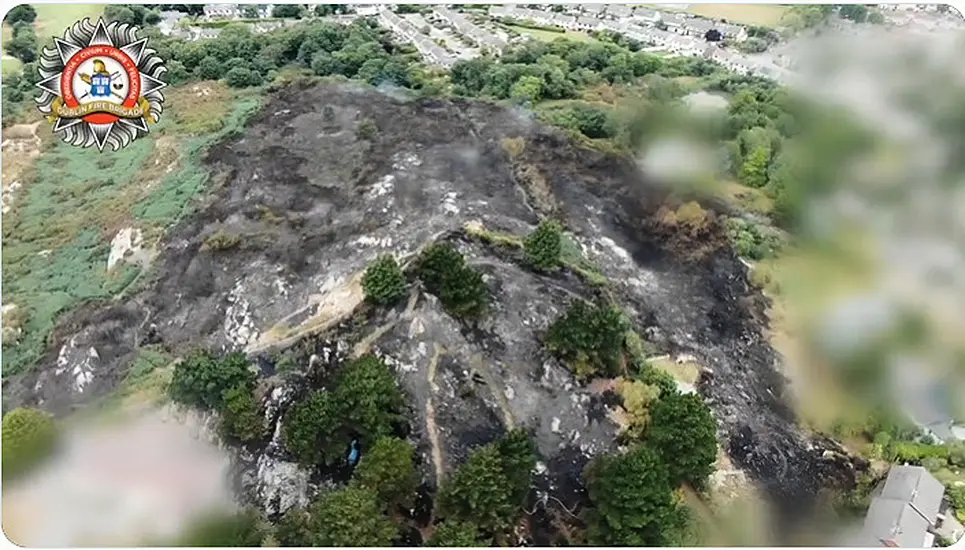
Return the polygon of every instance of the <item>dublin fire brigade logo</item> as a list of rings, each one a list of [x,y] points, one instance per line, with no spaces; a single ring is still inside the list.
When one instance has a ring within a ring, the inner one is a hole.
[[[114,22],[107,24],[100,18],[95,25],[86,18],[66,30],[62,38],[54,38],[54,48],[44,47],[39,66],[40,80],[37,85],[43,92],[36,100],[39,109],[53,125],[53,132],[61,134],[65,142],[82,147],[96,146],[101,152],[108,143],[114,151],[149,133],[149,126],[160,119],[164,98],[160,90],[167,85],[160,79],[167,70],[156,51],[147,47],[148,38],[138,38],[138,29],[131,25]]]

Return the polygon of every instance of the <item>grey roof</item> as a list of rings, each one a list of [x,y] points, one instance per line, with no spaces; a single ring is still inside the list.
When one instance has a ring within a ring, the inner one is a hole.
[[[921,466],[892,466],[886,480],[875,492],[881,491],[873,499],[866,516],[862,532],[861,543],[870,546],[882,546],[885,541],[892,541],[901,547],[922,547],[927,537],[929,527],[936,521],[945,488]]]
[[[633,13],[633,8],[629,6],[620,4],[608,4],[607,7],[606,13],[619,17],[629,17]]]

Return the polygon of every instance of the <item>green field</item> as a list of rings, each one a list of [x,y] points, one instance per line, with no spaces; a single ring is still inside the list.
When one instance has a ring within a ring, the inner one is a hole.
[[[505,25],[509,28],[523,35],[526,35],[538,40],[545,41],[552,41],[559,38],[564,38],[575,41],[584,42],[594,42],[597,40],[585,32],[571,31],[556,32],[545,30],[528,28],[514,25]]]
[[[37,4],[33,5],[37,13],[37,18],[34,24],[37,31],[38,38],[45,39],[51,36],[61,36],[66,29],[77,21],[86,17],[95,19],[103,13],[105,4],[93,4],[72,3],[68,4]]]
[[[687,12],[714,19],[725,19],[729,22],[769,27],[777,27],[784,15],[790,9],[786,6],[771,4],[693,4],[687,7]]]
[[[777,27],[783,17],[789,10],[789,6],[773,4],[689,4],[685,10],[677,7],[657,4],[635,4],[662,11],[685,11],[689,13],[713,19],[723,19],[733,23],[770,27]]]
[[[2,75],[15,74],[19,74],[21,70],[22,66],[22,62],[19,60],[10,56],[4,55],[2,59]]]

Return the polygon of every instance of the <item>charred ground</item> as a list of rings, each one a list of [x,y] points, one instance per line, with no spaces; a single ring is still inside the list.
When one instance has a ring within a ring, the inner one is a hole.
[[[599,410],[609,401],[573,380],[566,370],[542,351],[540,336],[572,297],[606,292],[629,316],[654,353],[690,354],[706,367],[697,388],[715,411],[722,445],[736,463],[762,484],[788,518],[827,486],[852,485],[855,467],[834,442],[813,438],[799,429],[787,401],[777,356],[762,333],[764,298],[748,284],[745,268],[729,247],[724,229],[711,213],[698,224],[682,223],[667,214],[677,205],[629,159],[577,146],[559,132],[535,123],[527,113],[482,102],[418,99],[349,84],[292,83],[276,91],[244,131],[211,148],[205,161],[211,171],[211,188],[190,217],[168,232],[147,280],[125,298],[110,303],[92,303],[64,316],[39,367],[5,381],[5,406],[36,405],[63,414],[105,395],[120,385],[142,345],[160,345],[176,356],[193,347],[246,351],[263,365],[270,422],[276,423],[294,396],[324,382],[324,373],[347,357],[372,350],[394,366],[412,403],[411,438],[419,444],[427,487],[464,459],[471,448],[492,440],[512,424],[533,430],[546,471],[539,486],[572,508],[581,502],[580,471],[589,456],[613,449],[617,426]],[[386,251],[407,257],[440,238],[455,242],[472,264],[484,272],[494,300],[486,319],[470,327],[447,316],[434,298],[415,291],[406,304],[385,312],[363,304],[358,278],[368,262]],[[468,222],[487,231],[522,236],[545,215],[561,219],[594,272],[609,281],[604,291],[570,269],[548,277],[526,269],[511,248],[494,245],[463,229]],[[244,484],[253,499],[274,514],[301,500],[325,481],[298,473],[277,439],[240,452]],[[80,391],[75,382],[80,375],[90,380]]]

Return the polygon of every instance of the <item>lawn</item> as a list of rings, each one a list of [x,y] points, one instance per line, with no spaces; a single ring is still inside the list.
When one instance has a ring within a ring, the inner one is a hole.
[[[521,34],[526,35],[538,40],[545,41],[552,41],[559,38],[564,38],[575,41],[584,42],[596,42],[597,40],[588,34],[582,32],[572,31],[556,32],[530,28],[513,25],[507,25],[507,27]]]
[[[19,74],[21,70],[22,66],[22,62],[17,59],[7,55],[3,55],[2,60],[2,75],[15,74]]]
[[[88,17],[95,21],[103,12],[105,4],[100,4],[66,3],[64,4],[37,4],[33,5],[37,13],[37,18],[34,24],[39,38],[43,40],[53,36],[61,36],[65,30],[79,20]]]
[[[778,27],[782,18],[789,8],[786,6],[770,4],[691,4],[686,11],[693,14],[715,19],[725,19],[729,22],[770,27]]]

